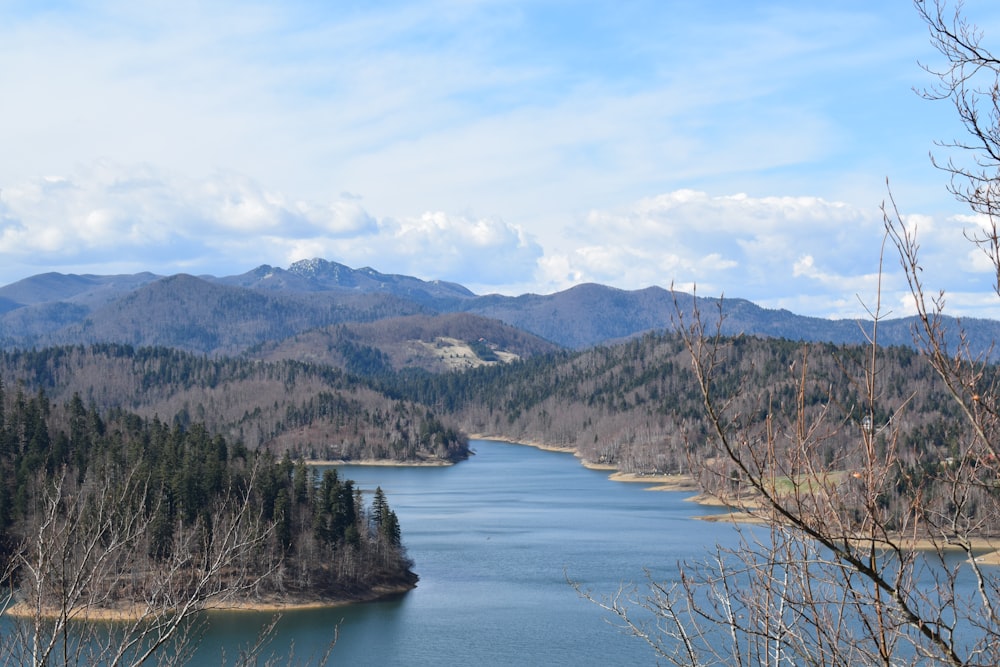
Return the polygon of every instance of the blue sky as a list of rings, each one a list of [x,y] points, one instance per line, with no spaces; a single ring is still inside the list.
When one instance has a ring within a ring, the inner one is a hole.
[[[929,164],[935,141],[962,135],[949,104],[922,100],[912,89],[932,82],[918,64],[939,61],[910,2],[778,0],[756,2],[437,0],[406,2],[0,2],[0,241],[0,285],[42,272],[233,274],[314,256],[379,271],[461,282],[478,293],[550,293],[586,281],[631,289],[670,284],[819,316],[853,317],[874,300],[887,178],[898,204],[920,234],[929,289],[947,289],[950,313],[1000,317],[989,271],[962,235],[978,223],[946,193],[947,177]],[[977,0],[964,9],[1000,52],[1000,6]],[[884,279],[885,299],[895,316],[909,313],[895,261],[889,258]]]

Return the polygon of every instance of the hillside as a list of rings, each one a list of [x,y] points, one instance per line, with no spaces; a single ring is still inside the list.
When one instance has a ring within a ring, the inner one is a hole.
[[[65,403],[78,395],[84,404],[102,410],[126,410],[148,419],[156,418],[184,427],[201,422],[208,430],[251,448],[266,448],[279,457],[287,453],[312,459],[343,460],[390,460],[408,463],[451,463],[468,457],[467,439],[420,403],[390,397],[362,381],[330,367],[287,361],[269,363],[234,359],[212,359],[165,348],[137,348],[119,345],[100,345],[89,347],[76,346],[0,353],[0,382],[30,396],[42,392],[55,403]]]
[[[692,371],[691,355],[676,334],[647,335],[623,344],[537,357],[507,365],[432,376],[397,378],[396,394],[420,400],[468,432],[525,442],[539,442],[572,449],[585,461],[636,475],[705,473],[701,485],[724,496],[733,470],[704,466],[715,454],[717,437],[706,418],[704,401]],[[864,387],[870,347],[809,343],[739,336],[722,340],[715,362],[712,392],[724,406],[723,420],[734,428],[752,431],[746,444],[766,442],[771,428],[779,430],[779,440],[795,441],[795,424],[809,424],[816,447],[809,455],[844,474],[862,465],[858,443],[867,418],[877,432],[891,433],[892,443],[878,437],[879,446],[891,446],[900,458],[891,483],[901,488],[945,469],[960,457],[976,434],[966,427],[957,405],[927,361],[911,349],[900,346],[884,348],[879,354],[875,405],[869,405]],[[1000,377],[997,366],[985,366],[979,370],[977,385],[983,395],[992,395]],[[946,486],[933,491],[947,496]],[[970,522],[976,508],[969,504]]]
[[[362,322],[423,312],[419,306],[388,295],[362,293],[345,295],[293,293],[277,295],[250,289],[230,287],[200,278],[181,274],[148,282],[101,306],[91,307],[72,301],[48,302],[10,311],[0,318],[0,331],[7,348],[109,342],[140,346],[165,346],[213,355],[235,354],[264,341],[281,339],[305,330],[342,322]]]
[[[688,473],[713,450],[713,436],[705,418],[703,400],[692,375],[690,355],[676,334],[664,333],[581,351],[542,351],[503,363],[482,363],[449,371],[394,371],[390,354],[372,346],[356,349],[356,358],[347,365],[369,361],[368,373],[351,374],[324,363],[289,360],[280,346],[271,350],[275,360],[215,359],[168,349],[109,345],[63,347],[0,353],[0,376],[5,386],[32,397],[42,392],[54,402],[64,403],[75,397],[102,410],[125,410],[182,427],[203,422],[209,431],[250,447],[310,458],[438,463],[460,461],[468,455],[466,432],[573,448],[583,460],[635,474]],[[924,359],[906,346],[884,347],[879,356],[877,403],[869,406],[862,389],[869,348],[739,336],[722,340],[715,391],[736,396],[726,404],[734,421],[764,427],[770,419],[791,424],[799,418],[827,429],[819,457],[849,469],[857,452],[858,432],[870,408],[876,424],[892,425],[901,455],[900,480],[923,474],[958,455],[970,435],[961,431],[957,407]],[[428,326],[438,334],[437,319],[416,317],[395,322],[395,335],[380,331],[385,340],[417,339]],[[365,331],[348,328],[311,333],[295,343],[304,349],[323,349],[317,335],[344,342]],[[996,366],[985,366],[977,373],[984,394],[990,394],[998,379]],[[456,333],[465,337],[477,318],[455,317]]]
[[[248,351],[248,356],[268,360],[290,359],[333,366],[366,375],[416,368],[434,372],[465,369],[506,362],[558,350],[559,346],[498,321],[466,313],[456,313],[437,316],[418,315],[380,320],[372,323],[350,323],[306,331],[284,340],[262,344]]]
[[[78,396],[63,404],[50,402],[42,392],[32,396],[0,390],[0,555],[6,593],[3,605],[5,641],[19,634],[17,617],[69,644],[59,627],[91,641],[85,621],[90,616],[121,619],[112,636],[142,646],[167,639],[174,630],[186,633],[193,615],[206,607],[284,603],[341,603],[346,600],[369,600],[413,588],[417,580],[403,545],[400,524],[380,488],[369,505],[353,482],[329,468],[320,475],[300,460],[279,459],[264,450],[250,451],[241,443],[210,434],[200,423],[186,427],[115,410],[87,409]],[[74,659],[59,664],[108,664],[116,661],[93,657],[105,646],[94,641]],[[10,640],[3,643],[6,664],[21,664]]]

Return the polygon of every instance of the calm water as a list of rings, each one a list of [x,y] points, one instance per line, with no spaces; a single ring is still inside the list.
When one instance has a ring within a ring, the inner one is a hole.
[[[656,657],[642,641],[623,634],[600,607],[579,597],[566,578],[573,579],[599,596],[613,595],[623,583],[644,582],[647,568],[661,581],[676,578],[678,561],[704,561],[716,543],[734,547],[737,536],[731,524],[694,521],[691,517],[713,511],[684,501],[687,494],[646,491],[642,485],[610,482],[606,473],[587,470],[571,455],[488,441],[474,441],[475,457],[456,466],[445,468],[346,467],[342,471],[368,493],[381,485],[401,521],[404,538],[421,579],[416,589],[393,600],[330,609],[289,612],[282,617],[269,650],[284,665],[289,654],[300,660],[324,651],[339,625],[340,633],[330,661],[335,665],[475,665],[653,665]],[[271,614],[215,612],[207,615],[208,630],[191,664],[219,666],[224,651],[230,665],[240,648],[251,644]]]
[[[408,551],[421,578],[417,588],[396,600],[333,609],[285,613],[271,648],[283,656],[292,641],[296,657],[309,656],[328,642],[337,623],[341,630],[331,663],[349,665],[570,665],[655,664],[655,656],[640,640],[629,638],[611,624],[609,615],[594,604],[580,598],[566,580],[570,578],[599,594],[613,594],[623,582],[642,582],[645,567],[664,580],[673,577],[678,560],[701,559],[714,544],[733,542],[731,525],[693,521],[691,516],[711,511],[684,501],[686,494],[645,491],[643,485],[609,482],[606,473],[587,470],[571,455],[489,441],[473,441],[476,456],[456,466],[443,468],[347,467],[343,472],[368,492],[380,484],[399,517]],[[213,613],[210,627],[194,664],[218,665],[221,646],[232,656],[236,646],[247,643],[268,615]]]

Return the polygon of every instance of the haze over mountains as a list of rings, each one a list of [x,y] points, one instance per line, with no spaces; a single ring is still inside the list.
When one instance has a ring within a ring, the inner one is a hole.
[[[400,351],[399,341],[447,339],[461,342],[484,341],[493,350],[521,357],[559,348],[580,349],[628,339],[646,332],[673,328],[679,311],[688,316],[695,303],[704,316],[718,317],[718,299],[691,296],[656,287],[630,291],[589,283],[549,295],[524,294],[520,296],[478,295],[458,284],[383,273],[370,268],[355,269],[323,259],[298,261],[286,269],[264,265],[240,275],[222,277],[185,275],[160,276],[149,273],[104,276],[45,273],[0,288],[0,343],[5,349],[110,342],[141,346],[160,345],[208,355],[239,355],[253,349],[269,357],[321,355],[347,340],[397,344],[392,365],[402,367],[410,360],[426,367],[429,358],[419,361],[419,350]],[[840,343],[861,343],[865,340],[861,322],[799,316],[784,310],[768,310],[742,299],[723,300],[723,333]],[[968,338],[977,351],[988,351],[992,340],[1000,339],[1000,323],[990,320],[963,320]],[[913,317],[882,321],[878,337],[885,345],[911,345]]]

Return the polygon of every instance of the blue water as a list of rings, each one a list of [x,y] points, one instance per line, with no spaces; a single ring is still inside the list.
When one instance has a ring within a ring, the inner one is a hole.
[[[716,543],[734,544],[734,531],[730,525],[696,521],[691,517],[712,511],[685,501],[688,494],[647,491],[642,484],[609,482],[606,473],[585,469],[574,456],[492,441],[473,441],[476,456],[455,466],[438,468],[346,467],[342,473],[368,492],[380,484],[399,517],[409,554],[421,579],[416,589],[394,600],[331,609],[290,612],[283,615],[270,649],[284,657],[292,644],[297,658],[320,653],[339,625],[339,638],[332,652],[332,665],[568,665],[655,664],[655,656],[642,641],[625,635],[602,608],[581,598],[566,579],[572,579],[599,596],[614,594],[623,583],[643,582],[647,568],[660,580],[676,576],[678,560],[702,560]],[[193,664],[218,665],[222,648],[231,659],[239,645],[249,643],[269,614],[215,613],[209,616],[210,626]]]

